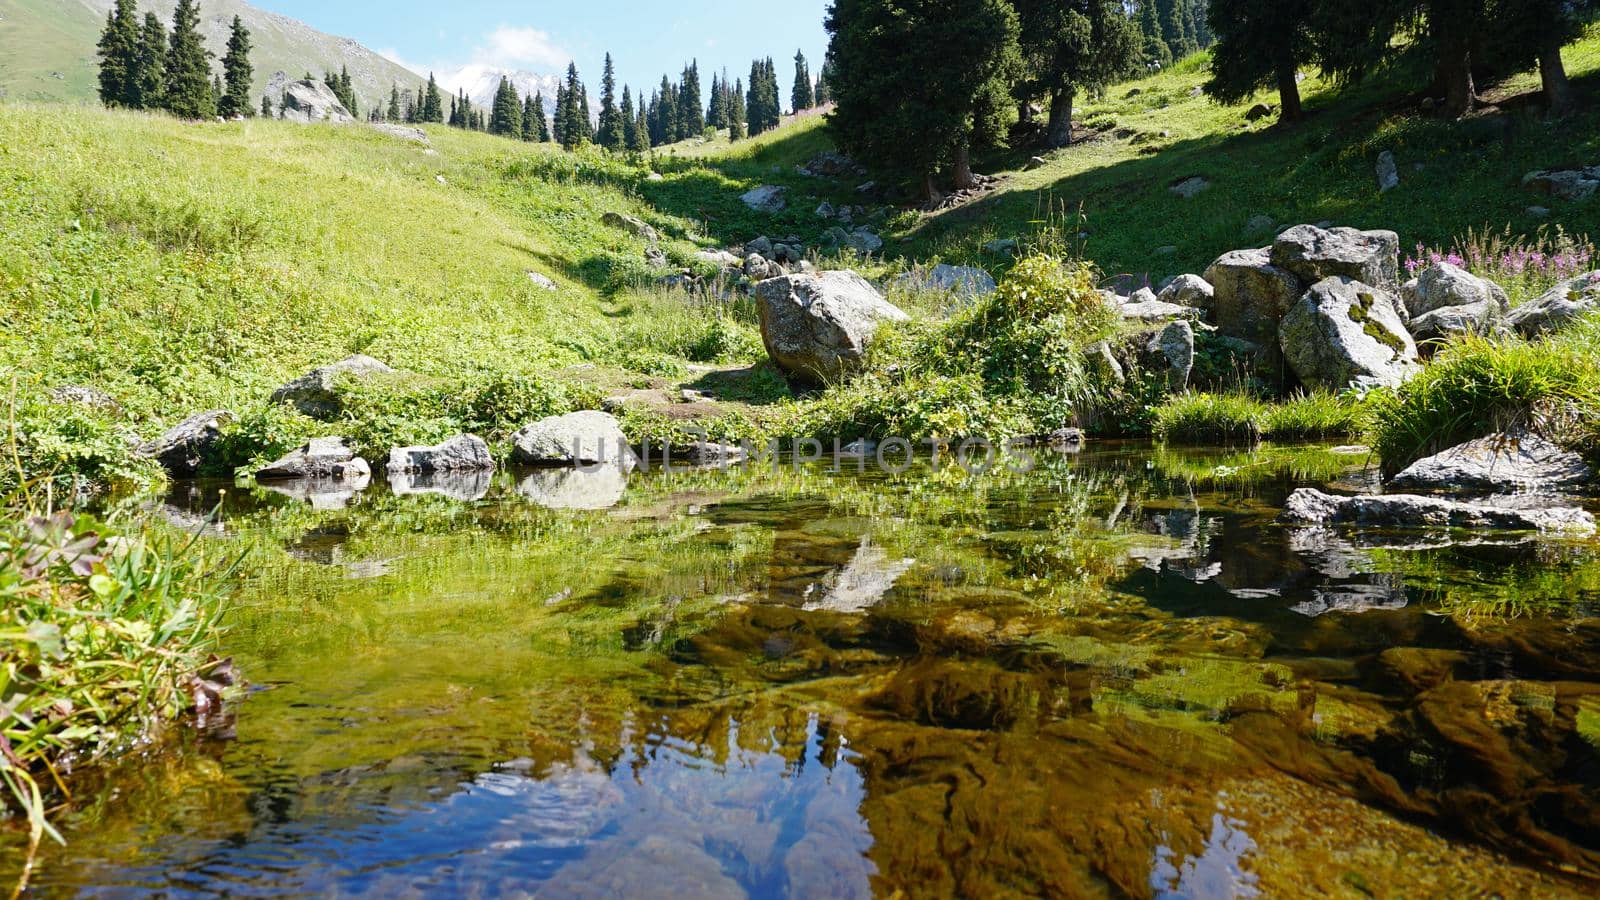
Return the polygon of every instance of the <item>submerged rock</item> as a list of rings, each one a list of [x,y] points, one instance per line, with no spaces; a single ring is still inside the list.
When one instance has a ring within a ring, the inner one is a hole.
[[[1596,532],[1595,518],[1586,511],[1576,508],[1557,508],[1519,509],[1412,495],[1389,495],[1342,497],[1311,489],[1300,489],[1290,496],[1279,519],[1282,523],[1294,525],[1350,525],[1383,528],[1472,528],[1563,533],[1575,535],[1590,535]]]
[[[812,275],[793,275],[761,281],[755,288],[763,340],[772,359],[784,371],[803,378],[824,382],[837,380],[860,367],[872,336],[882,323],[909,319],[903,311],[887,302],[871,284],[852,271],[835,271]]]
[[[494,462],[487,445],[481,438],[471,435],[459,435],[438,445],[397,448],[391,451],[386,469],[390,473],[426,473],[445,472],[493,471]]]
[[[1396,487],[1411,490],[1471,490],[1495,492],[1565,488],[1585,484],[1593,480],[1594,473],[1578,454],[1565,450],[1541,436],[1525,431],[1495,434],[1474,440],[1416,462],[1397,475],[1391,483]]]
[[[1284,357],[1307,387],[1338,392],[1349,387],[1398,386],[1418,369],[1418,349],[1396,310],[1394,298],[1384,291],[1340,275],[1316,283],[1290,310],[1281,323],[1280,344]]]
[[[607,412],[583,411],[561,416],[550,417],[522,428],[513,437],[513,461],[522,465],[556,467],[617,463],[632,459],[632,450],[618,420]]]
[[[303,414],[313,418],[325,420],[338,415],[343,406],[338,393],[339,382],[344,379],[365,380],[376,376],[393,375],[396,371],[380,361],[368,356],[356,354],[334,363],[316,369],[278,388],[270,397],[273,404],[290,403]]]
[[[154,460],[165,468],[175,478],[189,478],[195,476],[220,440],[225,426],[236,420],[231,411],[213,410],[193,415],[169,429],[159,437],[138,447],[135,453],[144,458]]]
[[[370,477],[370,468],[364,459],[357,458],[343,437],[326,437],[312,440],[273,463],[255,472],[256,481],[292,480],[297,479],[346,480]]]

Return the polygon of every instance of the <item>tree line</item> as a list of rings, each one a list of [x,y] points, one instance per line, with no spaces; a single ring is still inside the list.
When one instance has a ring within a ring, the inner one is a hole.
[[[223,75],[212,75],[211,54],[199,32],[199,9],[195,0],[177,0],[170,34],[154,12],[147,12],[140,21],[136,0],[115,0],[97,46],[100,100],[107,106],[132,109],[163,110],[184,118],[249,117],[257,111],[250,96],[253,71],[249,57],[252,47],[250,33],[235,15],[223,59]]]
[[[1349,85],[1401,54],[1426,57],[1443,113],[1460,116],[1474,104],[1476,79],[1501,77],[1538,66],[1551,107],[1560,110],[1572,101],[1559,51],[1576,36],[1600,0],[833,0],[827,13],[829,84],[836,108],[829,120],[841,147],[876,168],[919,179],[925,197],[936,197],[940,182],[962,189],[975,185],[970,160],[974,150],[1034,139],[1056,148],[1072,142],[1074,99],[1210,47],[1212,68],[1206,91],[1221,102],[1238,102],[1267,87],[1280,91],[1283,119],[1300,117],[1299,68],[1317,65],[1339,85]],[[1039,103],[1049,110],[1042,130],[1034,120]]]

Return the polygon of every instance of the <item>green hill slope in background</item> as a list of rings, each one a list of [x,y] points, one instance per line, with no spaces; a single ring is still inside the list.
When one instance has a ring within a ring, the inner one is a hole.
[[[95,46],[113,0],[0,0],[0,97],[28,101],[95,101],[97,88]],[[352,40],[325,34],[287,17],[264,11],[239,0],[202,0],[201,32],[217,58],[213,63],[218,72],[231,21],[238,14],[252,33],[255,94],[272,92],[277,72],[293,81],[309,71],[318,76],[348,66],[357,95],[365,106],[380,98],[387,100],[391,87],[413,88],[426,80]],[[140,12],[155,11],[169,26],[176,0],[141,0]]]

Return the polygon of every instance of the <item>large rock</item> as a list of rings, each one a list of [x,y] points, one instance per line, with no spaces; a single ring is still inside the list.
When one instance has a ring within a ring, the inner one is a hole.
[[[548,418],[522,428],[513,437],[513,462],[525,465],[549,467],[589,466],[604,463],[624,463],[632,459],[631,447],[616,418],[608,413],[596,411],[584,411]]]
[[[1286,502],[1279,521],[1293,525],[1347,525],[1380,528],[1446,528],[1552,532],[1586,535],[1597,531],[1594,517],[1579,508],[1513,508],[1411,495],[1335,496],[1312,489],[1300,489],[1293,493]]]
[[[258,482],[303,479],[332,480],[349,480],[369,478],[371,474],[370,468],[364,460],[358,458],[342,437],[326,437],[313,440],[255,473]]]
[[[1566,488],[1590,483],[1594,474],[1581,457],[1536,434],[1524,431],[1499,433],[1468,442],[1436,455],[1418,461],[1398,474],[1391,483],[1396,487],[1409,490],[1460,490],[1500,492]]]
[[[1395,232],[1382,230],[1363,231],[1343,227],[1326,229],[1313,225],[1299,225],[1280,234],[1270,251],[1273,265],[1291,272],[1309,285],[1330,277],[1343,276],[1376,287],[1392,290],[1398,288],[1399,238]]]
[[[279,117],[285,120],[308,124],[322,122],[341,124],[353,122],[354,118],[330,88],[323,82],[309,79],[289,83],[284,89]]]
[[[1505,291],[1496,284],[1448,263],[1441,262],[1430,266],[1415,279],[1402,286],[1400,295],[1410,316],[1420,316],[1433,311],[1450,307],[1492,305],[1503,313],[1509,308],[1509,298]]]
[[[1489,301],[1471,305],[1447,307],[1434,310],[1412,319],[1409,326],[1410,333],[1418,343],[1437,342],[1468,335],[1488,335],[1502,333],[1505,329],[1503,310]]]
[[[883,322],[907,320],[906,313],[886,301],[872,285],[852,271],[834,271],[811,275],[793,275],[761,281],[755,288],[763,340],[772,359],[782,370],[808,380],[834,381],[859,368],[873,334]]]
[[[224,427],[234,421],[235,417],[230,411],[213,410],[193,415],[169,429],[159,437],[138,447],[135,451],[139,456],[157,461],[173,477],[188,478],[196,475],[221,439]]]
[[[602,217],[602,223],[610,227],[622,230],[653,244],[659,240],[659,234],[654,228],[638,218],[627,214],[612,212],[607,212]]]
[[[1574,170],[1550,170],[1530,172],[1523,179],[1523,187],[1556,198],[1571,201],[1585,201],[1593,197],[1600,186],[1600,166]]]
[[[290,403],[302,413],[313,418],[326,419],[337,416],[343,407],[337,391],[341,380],[363,380],[376,376],[395,374],[395,370],[378,360],[358,354],[329,365],[318,368],[278,388],[270,397],[273,404]]]
[[[757,253],[750,253],[745,260],[743,270],[746,277],[752,282],[759,282],[787,274],[785,269],[778,263],[770,260]]]
[[[787,206],[786,194],[788,189],[779,186],[763,185],[747,192],[741,196],[742,202],[751,209],[757,212],[768,214],[776,214],[782,212]]]
[[[1215,291],[1212,285],[1200,275],[1185,274],[1177,277],[1156,296],[1159,301],[1177,306],[1206,310],[1211,309],[1214,303]]]
[[[929,268],[919,268],[896,277],[892,283],[898,287],[911,290],[940,291],[954,294],[964,299],[973,299],[989,295],[997,290],[997,282],[989,273],[979,268],[938,264]]]
[[[482,439],[472,435],[459,435],[438,445],[397,448],[391,451],[386,469],[391,475],[404,473],[423,474],[450,472],[491,471],[494,467],[494,461],[487,445]]]
[[[796,169],[799,174],[812,177],[829,177],[833,178],[862,177],[867,174],[865,169],[853,160],[835,151],[823,151]]]
[[[1181,391],[1187,387],[1195,360],[1195,332],[1188,321],[1179,320],[1172,322],[1160,330],[1142,339],[1141,366],[1162,376],[1169,391]]]
[[[1307,387],[1338,391],[1351,387],[1397,386],[1414,373],[1418,365],[1418,349],[1397,311],[1394,298],[1387,292],[1343,276],[1325,279],[1312,286],[1284,317],[1280,330],[1280,345],[1285,359]]]
[[[830,228],[823,236],[823,244],[836,249],[847,249],[863,256],[875,253],[882,249],[883,243],[881,237],[867,227],[863,226],[851,231],[838,227]]]
[[[1297,276],[1270,263],[1270,249],[1231,251],[1218,259],[1205,271],[1204,280],[1214,288],[1208,311],[1214,324],[1223,336],[1247,342],[1258,349],[1257,370],[1269,377],[1280,377],[1284,369],[1278,338],[1279,324],[1291,305],[1302,295],[1304,288]]]
[[[1600,305],[1600,270],[1579,276],[1554,287],[1538,298],[1513,310],[1508,318],[1508,323],[1524,336],[1533,337],[1545,332],[1559,329],[1578,317],[1594,310]]]

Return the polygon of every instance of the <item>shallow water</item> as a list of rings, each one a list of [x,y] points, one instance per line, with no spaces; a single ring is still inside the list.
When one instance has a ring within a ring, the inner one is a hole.
[[[1030,474],[916,470],[901,476],[758,468],[595,480],[522,472],[405,496],[380,486],[349,499],[185,486],[156,511],[251,555],[227,645],[253,686],[227,720],[184,730],[153,751],[80,779],[74,804],[61,815],[70,844],[45,849],[34,884],[38,894],[424,894],[479,896],[1143,896],[1592,894],[1600,883],[1600,546],[1592,542],[1282,529],[1273,518],[1294,486],[1370,486],[1364,458],[1298,448],[1208,455],[1124,445],[1056,458]],[[0,868],[18,865],[14,840]]]

